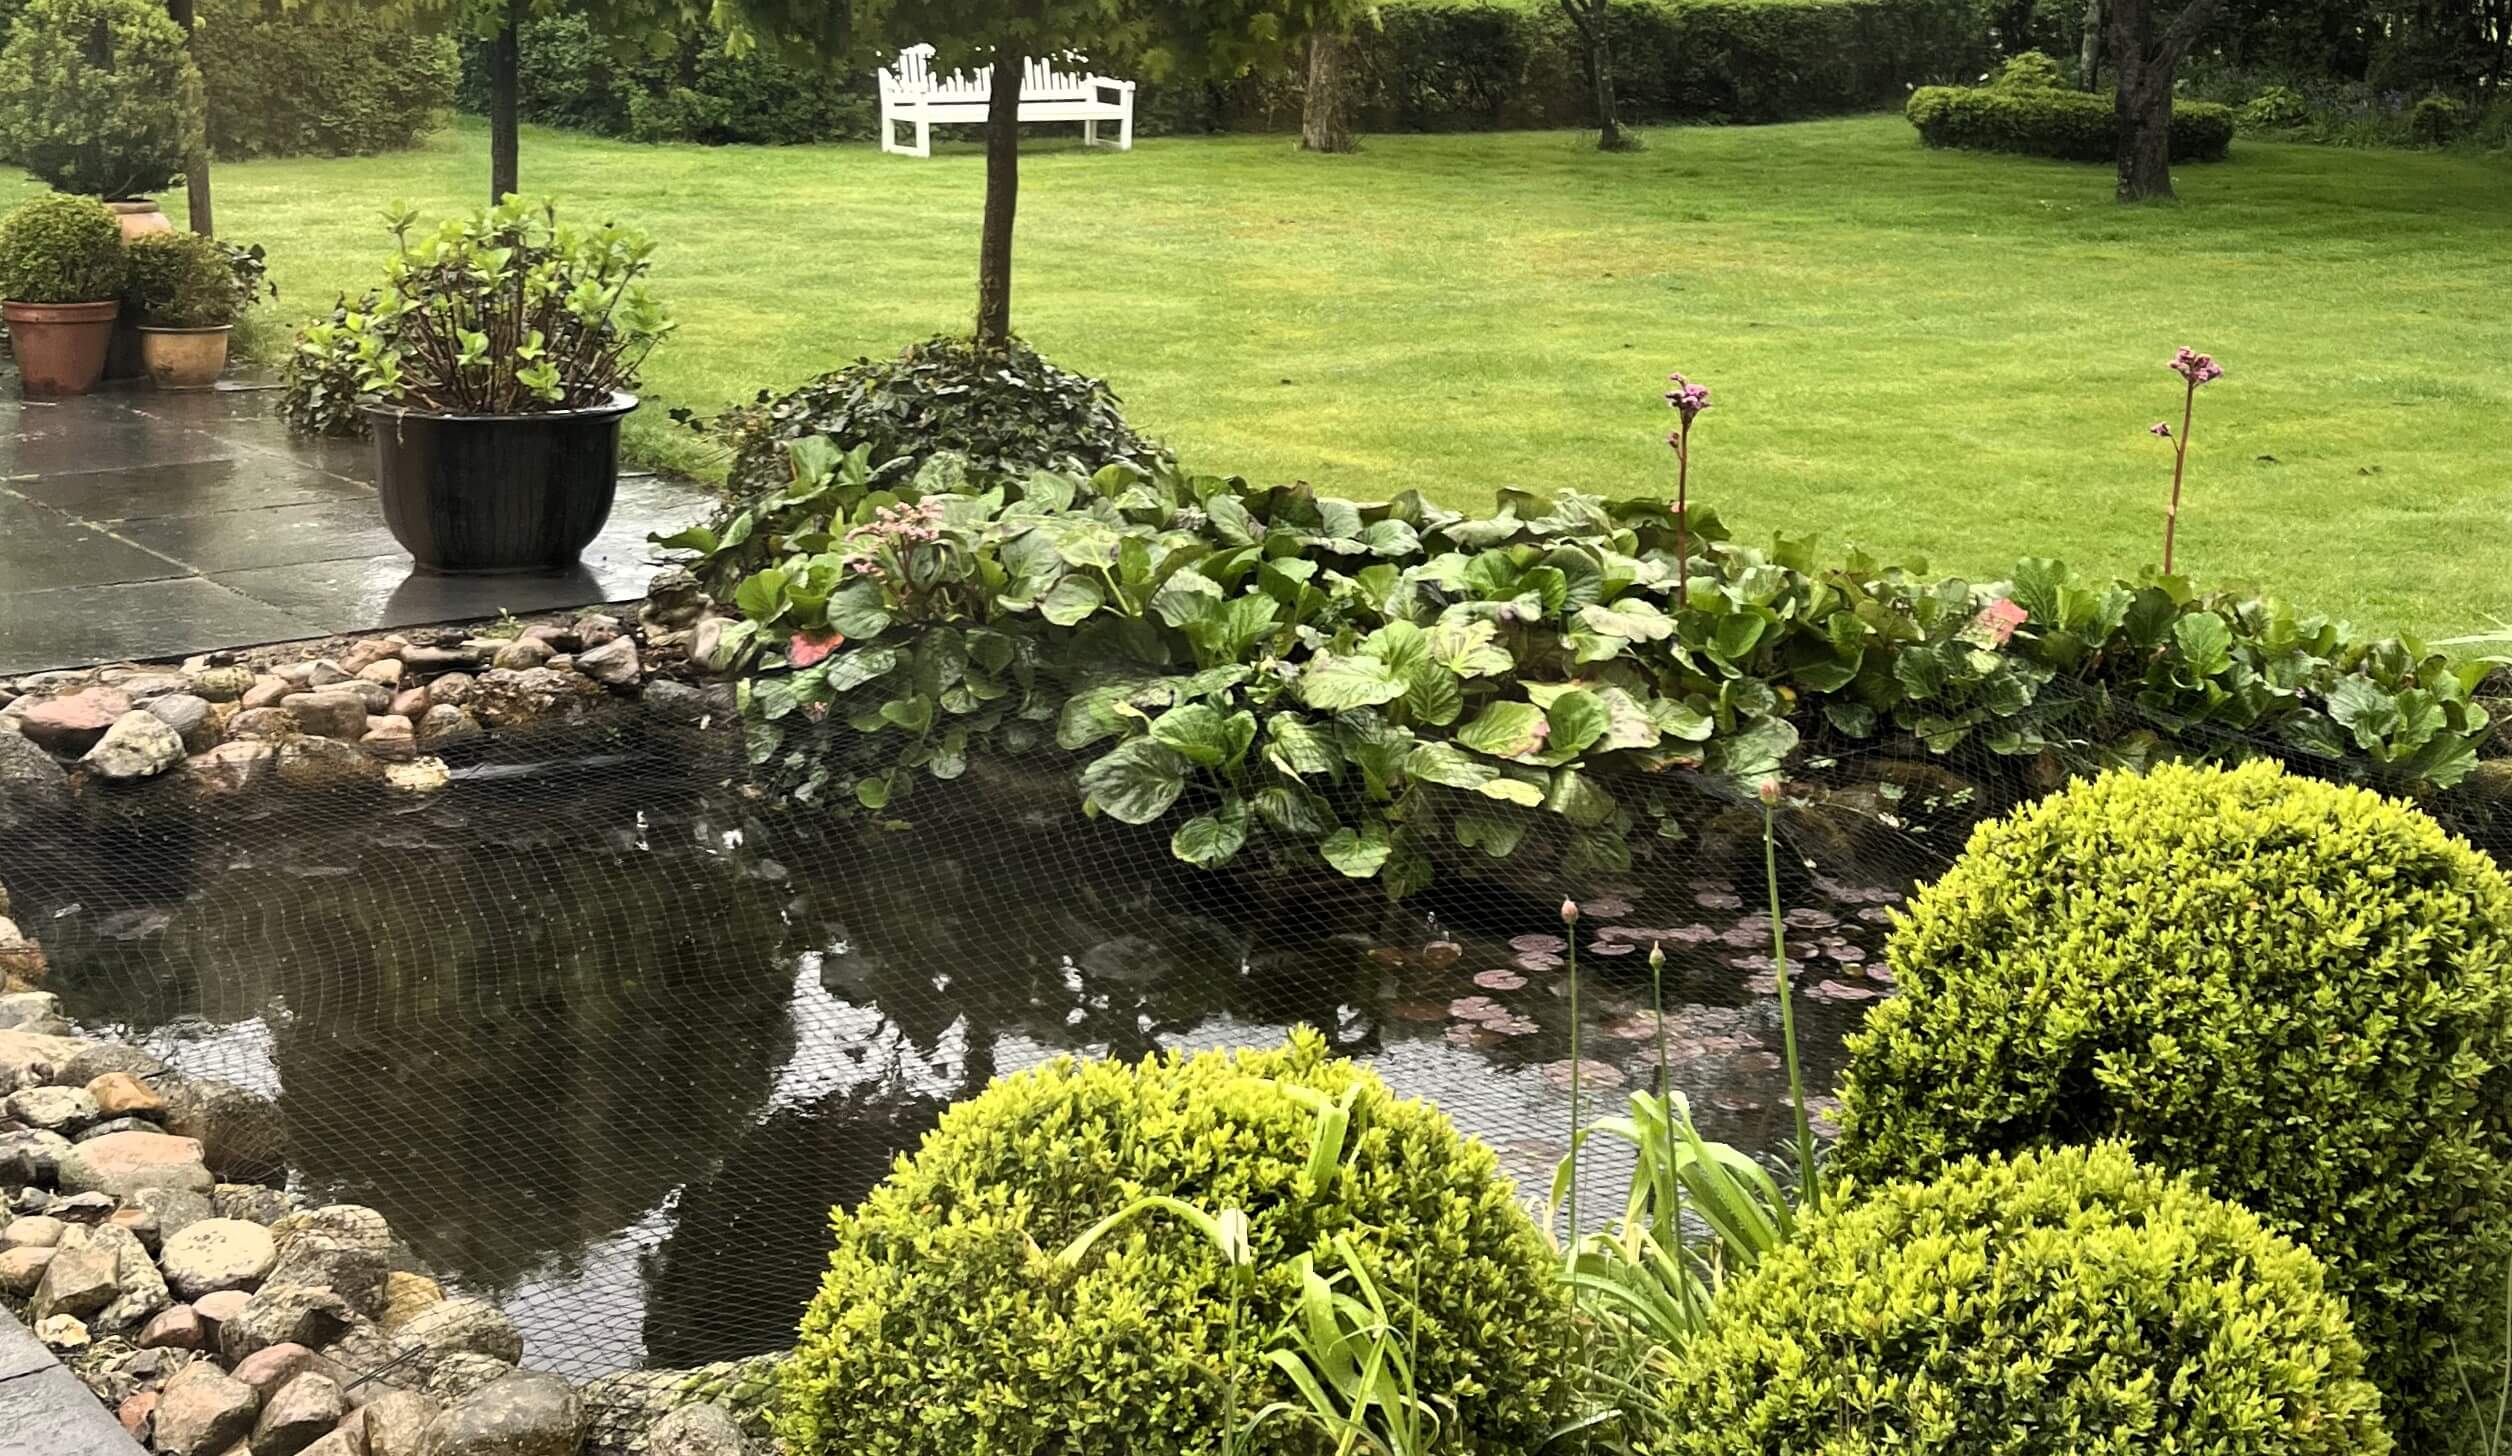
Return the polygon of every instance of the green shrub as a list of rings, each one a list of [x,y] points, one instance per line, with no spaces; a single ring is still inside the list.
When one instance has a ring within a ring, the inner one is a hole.
[[[1960,1156],[2119,1136],[2143,1156],[2253,1210],[2318,1253],[2347,1299],[2403,1440],[2459,1407],[2449,1345],[2485,1342],[2512,1246],[2512,888],[2491,861],[2408,805],[2253,764],[2233,770],[2169,767],[2084,781],[1975,834],[1954,867],[1916,898],[1890,939],[1887,957],[1901,990],[1851,1038],[1839,1166],[1862,1180],[1926,1175]]]
[[[458,68],[457,48],[450,38],[374,17],[346,18],[277,11],[261,0],[199,0],[194,47],[206,85],[208,142],[221,157],[360,155],[410,147],[441,125],[449,109]]]
[[[899,469],[911,475],[933,456],[947,452],[965,457],[976,470],[1017,478],[1042,467],[1089,475],[1112,462],[1148,466],[1167,453],[1127,425],[1115,395],[1102,381],[1060,369],[1016,339],[1005,355],[981,352],[965,337],[941,336],[909,346],[891,360],[861,359],[778,398],[763,390],[753,404],[727,412],[711,425],[734,451],[728,488],[740,500],[775,492],[791,481],[787,450],[798,439],[822,436],[842,451],[866,448],[875,463],[903,462]]]
[[[1466,1139],[1431,1105],[1395,1097],[1373,1073],[1331,1056],[1316,1033],[1301,1031],[1287,1049],[1149,1059],[1138,1065],[1061,1061],[1005,1080],[955,1108],[858,1210],[835,1216],[836,1249],[783,1378],[779,1432],[793,1456],[897,1456],[1054,1451],[1061,1456],[1161,1456],[1214,1449],[1232,1366],[1241,1378],[1240,1419],[1289,1389],[1259,1355],[1273,1318],[1297,1287],[1288,1262],[1305,1252],[1335,1270],[1334,1236],[1349,1237],[1378,1287],[1400,1302],[1421,1392],[1459,1405],[1458,1450],[1534,1452],[1565,1407],[1572,1359],[1570,1315],[1548,1247],[1483,1145]],[[1226,1267],[1206,1239],[1166,1213],[1134,1221],[1070,1267],[1047,1256],[1145,1194],[1170,1195],[1211,1213],[1245,1212],[1259,1281],[1233,1330]],[[1357,1094],[1342,1161],[1323,1190],[1309,1166],[1317,1115],[1283,1088]],[[1246,1443],[1250,1453],[1310,1452],[1307,1434],[1275,1422]]]
[[[2119,128],[2112,96],[2067,90],[1925,87],[1911,94],[1905,113],[1928,146],[2011,152],[2076,161],[2112,161],[2117,155]],[[2181,101],[2174,104],[2168,136],[2173,162],[2220,161],[2227,156],[2234,129],[2232,109],[2212,103]]]
[[[2311,119],[2311,108],[2303,94],[2288,86],[2271,85],[2243,104],[2237,112],[2239,123],[2244,128],[2260,130],[2288,129],[2304,125]]]
[[[28,0],[0,54],[0,151],[58,190],[112,199],[134,198],[161,191],[179,175],[190,148],[201,135],[203,105],[200,75],[187,52],[184,32],[169,16],[162,0]]]
[[[146,234],[128,244],[132,290],[145,323],[168,328],[202,328],[233,324],[251,299],[232,255],[217,243],[187,231],[176,230]]]
[[[367,436],[371,427],[356,403],[361,392],[360,332],[347,326],[352,315],[372,315],[381,305],[381,295],[371,291],[354,301],[342,294],[329,314],[312,322],[299,332],[287,357],[280,364],[282,414],[292,433],[317,437],[354,438]]]
[[[2089,1456],[2093,1453],[2205,1452],[2212,1456],[2378,1456],[2392,1448],[2343,1302],[2326,1291],[2320,1262],[2243,1209],[2139,1164],[2117,1143],[1955,1163],[1933,1182],[1888,1184],[1812,1225],[1721,1293],[1706,1331],[1682,1347],[1667,1378],[1668,1423],[1650,1449],[1673,1456],[1758,1456],[1771,1452],[1819,1452],[1826,1456]]]
[[[2465,104],[2451,97],[2437,94],[2421,98],[2410,110],[2408,120],[2409,135],[2416,145],[2429,147],[2445,147],[2467,126],[2471,111]]]
[[[872,137],[876,105],[869,70],[858,68],[841,77],[787,63],[763,48],[735,52],[713,27],[689,27],[676,48],[662,55],[617,47],[597,35],[581,16],[551,15],[528,21],[521,32],[520,107],[526,120],[645,142],[784,145]],[[460,101],[466,110],[483,111],[486,103],[485,44],[469,41],[463,50]]]
[[[129,278],[129,262],[118,221],[111,211],[93,198],[56,193],[30,199],[0,221],[0,298],[27,303],[93,302],[119,298]]]
[[[2041,51],[2026,51],[2009,58],[1999,70],[1992,84],[1992,88],[2000,90],[2045,91],[2065,88],[2067,84],[2065,73],[2055,59]]]

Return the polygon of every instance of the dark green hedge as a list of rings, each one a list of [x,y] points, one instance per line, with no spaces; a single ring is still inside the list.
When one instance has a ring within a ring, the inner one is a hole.
[[[217,156],[359,155],[410,146],[441,124],[450,107],[458,63],[452,41],[375,19],[318,21],[299,13],[282,14],[263,0],[198,0],[194,53],[206,82],[208,137]]]
[[[2002,151],[2077,161],[2109,162],[2117,155],[2118,125],[2112,97],[2067,90],[1931,87],[1912,93],[1905,113],[1929,146]],[[2204,102],[2176,101],[2170,128],[2171,157],[2174,162],[2224,161],[2234,132],[2234,116],[2229,107]]]
[[[559,15],[528,22],[521,35],[522,113],[528,121],[650,142],[793,144],[872,137],[876,104],[869,74],[835,78],[756,54],[730,55],[721,36],[704,27],[694,28],[673,52],[659,56],[612,47],[576,16]],[[484,47],[475,41],[464,45],[460,105],[469,112],[486,110]]]

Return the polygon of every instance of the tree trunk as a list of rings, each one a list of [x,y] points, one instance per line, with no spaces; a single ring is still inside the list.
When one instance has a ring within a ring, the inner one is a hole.
[[[999,48],[996,55],[988,109],[986,179],[975,339],[981,348],[1004,348],[1009,342],[1014,228],[1019,188],[1019,99],[1024,58]]]
[[[2079,56],[2079,88],[2088,92],[2098,91],[2103,48],[2103,32],[2107,21],[2106,0],[2086,0]]]
[[[1306,151],[1333,154],[1357,150],[1350,120],[1347,68],[1349,48],[1348,37],[1339,31],[1320,30],[1311,37],[1307,81],[1303,104],[1301,146]]]
[[[519,192],[519,27],[523,0],[510,0],[508,13],[492,43],[489,64],[491,143],[491,206],[499,205],[508,196]]]
[[[2117,199],[2123,203],[2174,199],[2170,162],[2170,126],[2177,64],[2219,10],[2222,0],[2187,0],[2158,38],[2151,0],[2109,0],[2108,49],[2116,78],[2115,111],[2117,123]]]
[[[194,233],[204,237],[214,237],[214,221],[206,125],[203,134],[188,147],[184,166],[189,226]],[[189,48],[196,21],[194,0],[167,0],[168,14],[185,33]]]
[[[1624,151],[1631,145],[1620,128],[1606,22],[1610,11],[1606,0],[1561,0],[1562,8],[1580,34],[1599,132],[1600,151]]]

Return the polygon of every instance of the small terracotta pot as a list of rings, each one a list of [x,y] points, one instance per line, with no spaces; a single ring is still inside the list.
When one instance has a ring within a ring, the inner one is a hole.
[[[75,396],[91,392],[101,380],[121,303],[110,301],[53,305],[0,301],[0,316],[7,324],[26,397],[34,398]]]
[[[108,380],[134,380],[145,376],[148,371],[142,355],[137,325],[137,314],[133,313],[122,318],[116,326],[108,353],[104,377]],[[148,234],[172,231],[173,225],[154,200],[145,198],[125,201],[107,201],[105,205],[115,214],[125,243]]]
[[[109,201],[105,204],[116,216],[126,242],[147,234],[173,230],[173,224],[163,213],[158,203],[150,198],[125,201]]]
[[[138,328],[140,353],[148,377],[157,388],[167,390],[191,390],[212,387],[224,369],[228,356],[231,325],[200,328],[167,328],[143,325]]]

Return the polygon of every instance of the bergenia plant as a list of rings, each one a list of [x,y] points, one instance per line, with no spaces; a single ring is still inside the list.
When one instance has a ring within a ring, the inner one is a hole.
[[[2210,356],[2185,347],[2178,349],[2169,367],[2185,380],[2184,417],[2177,433],[2167,421],[2157,421],[2148,432],[2174,444],[2175,462],[2165,526],[2162,569],[2165,575],[2173,574],[2177,519],[2181,499],[2197,390],[2224,375],[2224,369]]]
[[[1675,506],[1677,541],[1677,599],[1679,607],[1688,604],[1688,492],[1689,434],[1698,415],[1710,407],[1710,390],[1689,380],[1684,374],[1677,372],[1667,376],[1674,387],[1665,394],[1666,401],[1679,415],[1679,427],[1668,435],[1668,442],[1678,459],[1678,488]]]

